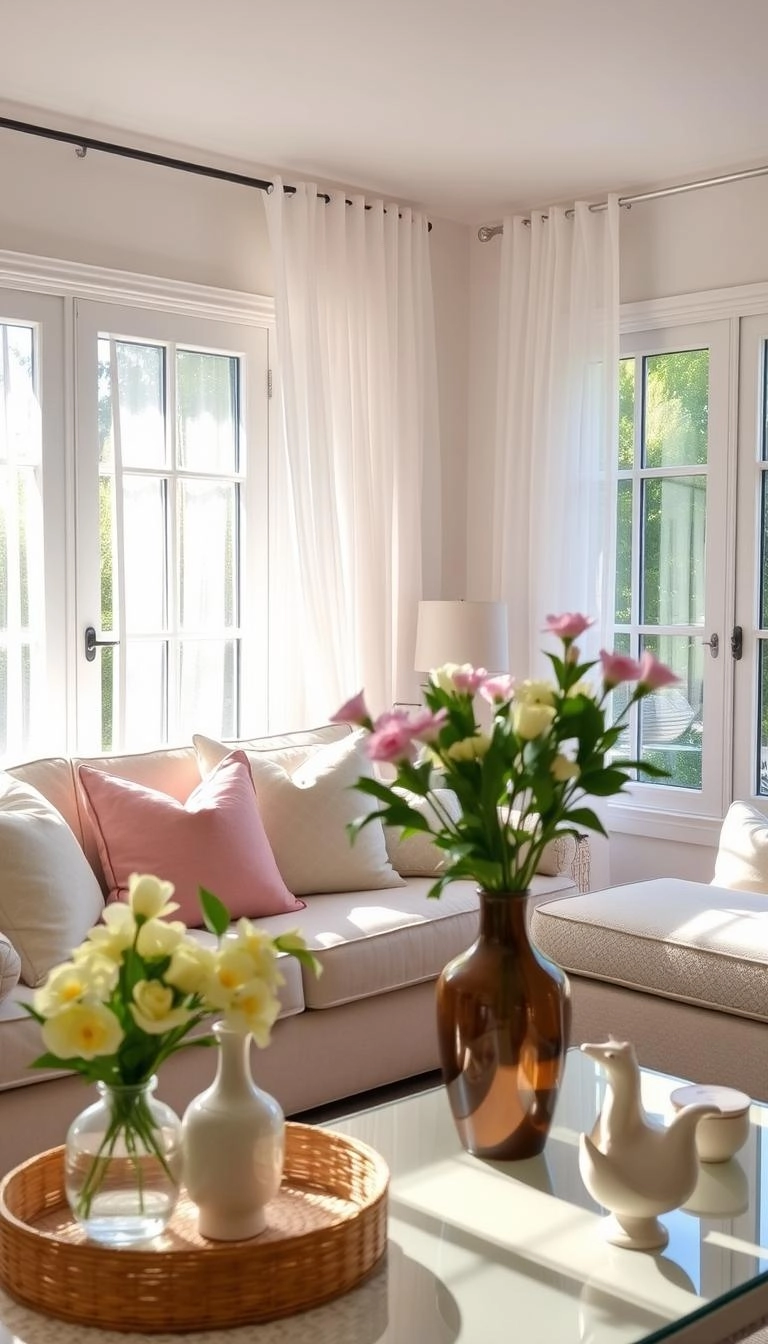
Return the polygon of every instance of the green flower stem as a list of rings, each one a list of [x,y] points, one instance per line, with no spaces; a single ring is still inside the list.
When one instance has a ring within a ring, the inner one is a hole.
[[[94,1197],[99,1193],[114,1155],[118,1142],[122,1137],[129,1160],[135,1171],[140,1211],[144,1213],[144,1177],[142,1167],[142,1156],[154,1154],[171,1182],[175,1179],[168,1165],[146,1096],[141,1087],[135,1089],[131,1087],[110,1089],[104,1101],[111,1111],[110,1122],[97,1152],[92,1161],[76,1203],[76,1213],[82,1220],[89,1217]]]

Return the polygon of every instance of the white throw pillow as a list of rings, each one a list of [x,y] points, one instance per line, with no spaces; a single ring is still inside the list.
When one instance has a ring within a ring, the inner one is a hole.
[[[359,735],[348,735],[340,740],[314,749],[299,765],[295,763],[295,749],[291,748],[270,752],[246,750],[254,781],[261,818],[281,875],[290,891],[297,896],[330,892],[378,889],[404,885],[402,880],[389,862],[382,823],[375,821],[363,828],[352,843],[346,829],[348,823],[379,808],[376,800],[353,789],[358,777],[372,777],[372,768]],[[231,749],[223,744],[196,734],[193,740],[204,775]]]
[[[100,918],[105,904],[101,888],[74,835],[58,811],[33,787],[5,774],[0,777],[0,930],[12,943],[21,958],[21,979],[26,985],[38,986],[54,966],[66,960]]]
[[[768,817],[743,801],[734,801],[730,806],[722,825],[712,885],[732,889],[768,894]]]
[[[8,938],[0,933],[0,1003],[6,998],[19,981],[21,970],[21,959],[18,952]]]
[[[406,837],[398,827],[384,827],[388,855],[394,868],[402,877],[415,876],[431,877],[439,875],[445,864],[445,852],[435,845],[432,835],[427,832],[418,832]],[[398,789],[414,810],[424,815],[431,825],[438,827],[442,826],[443,818],[435,810],[430,800],[405,790]],[[461,815],[461,808],[455,793],[450,789],[436,788],[433,792],[441,809],[454,823]]]

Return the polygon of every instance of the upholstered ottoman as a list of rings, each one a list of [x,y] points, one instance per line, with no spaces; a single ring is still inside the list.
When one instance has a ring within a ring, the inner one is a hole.
[[[543,903],[532,912],[532,935],[539,948],[570,973],[574,1010],[572,1041],[605,1040],[609,1035],[635,1043],[641,1063],[697,1081],[724,1083],[766,1100],[768,1092],[768,895],[673,879],[657,879]]]

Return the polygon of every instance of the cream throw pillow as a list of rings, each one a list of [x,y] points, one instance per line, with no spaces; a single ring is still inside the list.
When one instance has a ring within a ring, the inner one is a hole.
[[[98,882],[69,826],[58,812],[36,789],[5,774],[0,777],[0,931],[9,939],[21,958],[21,981],[30,986],[40,985],[51,968],[68,959],[73,949],[82,942],[90,928],[100,920],[105,901]]]
[[[439,875],[445,864],[445,852],[437,847],[431,834],[424,832],[417,832],[407,837],[403,836],[400,828],[384,826],[388,856],[396,871],[403,877],[414,876],[430,877]],[[398,789],[414,810],[423,814],[431,825],[440,826],[443,821],[429,800],[405,790]],[[452,821],[457,821],[461,815],[461,809],[455,793],[450,789],[438,788],[433,790],[440,806]]]
[[[388,858],[383,827],[379,820],[366,826],[352,843],[345,826],[358,817],[378,810],[377,801],[353,789],[358,777],[372,777],[372,767],[357,734],[315,749],[297,766],[292,748],[272,753],[246,750],[254,781],[260,815],[281,875],[290,891],[296,896],[332,892],[378,889],[404,885]],[[203,776],[208,773],[230,749],[223,744],[196,734],[193,738]]]
[[[7,937],[0,933],[0,1003],[7,997],[19,981],[21,970],[21,959],[16,949]]]
[[[722,825],[712,884],[726,888],[768,894],[768,817],[744,801],[734,801],[730,806]]]

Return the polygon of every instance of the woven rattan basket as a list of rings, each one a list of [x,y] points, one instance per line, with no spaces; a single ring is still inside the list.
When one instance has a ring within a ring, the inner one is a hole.
[[[386,1250],[388,1169],[382,1158],[368,1146],[334,1132],[306,1125],[287,1123],[284,1180],[278,1196],[268,1206],[268,1229],[252,1241],[209,1243],[196,1232],[196,1209],[183,1192],[171,1223],[164,1234],[145,1247],[113,1250],[88,1242],[73,1219],[64,1194],[63,1148],[52,1149],[14,1169],[0,1184],[0,1283],[18,1301],[60,1319],[122,1331],[189,1331],[266,1321],[315,1307],[349,1290],[371,1271]]]

